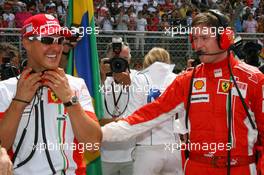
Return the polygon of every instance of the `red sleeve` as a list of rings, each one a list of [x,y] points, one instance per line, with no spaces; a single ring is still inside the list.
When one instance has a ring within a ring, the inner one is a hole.
[[[3,119],[4,115],[4,112],[0,112],[0,119]]]
[[[186,78],[183,76],[178,76],[173,82],[165,91],[160,97],[151,103],[149,103],[145,105],[137,110],[131,115],[123,119],[125,121],[131,125],[148,122],[152,120],[160,118],[162,116],[167,113],[171,112],[177,108],[183,101],[184,103],[184,89],[185,87],[181,84],[184,84],[184,82],[189,82],[184,80]],[[170,118],[172,116],[166,115]]]
[[[253,97],[251,101],[252,101],[252,107],[255,115],[257,126],[257,128],[259,132],[259,137],[261,141],[261,145],[264,146],[264,78],[262,74],[261,73],[261,78],[257,85],[256,83],[255,86],[256,86],[255,90],[256,89],[253,93],[252,97]],[[254,88],[253,86],[252,89]]]
[[[95,114],[95,113],[89,111],[85,111],[87,115],[95,121],[98,122],[98,120]],[[0,114],[0,118],[1,120],[1,116]]]

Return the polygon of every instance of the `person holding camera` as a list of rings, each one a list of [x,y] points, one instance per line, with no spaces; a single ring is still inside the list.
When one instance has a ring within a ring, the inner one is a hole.
[[[122,42],[122,38],[113,38],[113,42],[108,45],[107,50],[107,58],[102,59],[100,65],[102,85],[103,89],[104,101],[104,109],[105,113],[104,118],[100,120],[101,127],[112,121],[116,121],[125,116],[126,116],[127,108],[131,99],[130,96],[130,87],[132,78],[136,72],[135,70],[130,70],[129,65],[131,57],[130,52],[130,48],[126,43]],[[132,175],[133,165],[132,156],[132,152],[135,146],[135,140],[130,140],[130,141],[118,143],[102,143],[101,154],[103,175]]]
[[[189,150],[189,158],[186,160],[184,168],[186,175],[248,175],[257,174],[257,164],[256,157],[259,157],[258,164],[263,170],[263,163],[264,157],[262,153],[261,157],[256,155],[255,144],[259,143],[260,150],[263,150],[264,138],[264,75],[255,67],[249,65],[236,59],[231,49],[234,49],[234,33],[228,26],[228,20],[226,16],[217,10],[209,10],[195,16],[192,22],[192,32],[190,36],[192,47],[199,56],[201,64],[192,69],[179,74],[172,83],[159,98],[137,110],[131,115],[117,122],[113,122],[103,127],[103,141],[114,142],[123,141],[137,136],[159,125],[170,118],[176,113],[181,111],[185,112],[184,123],[189,133],[189,138],[188,143],[183,145]],[[175,151],[174,145],[168,145],[164,149]]]
[[[55,174],[86,174],[86,167],[83,154],[86,150],[91,151],[98,150],[101,142],[102,134],[100,127],[96,120],[96,117],[93,111],[92,101],[87,88],[83,79],[67,75],[59,66],[65,37],[71,36],[71,32],[61,27],[58,20],[51,15],[45,14],[37,14],[25,20],[22,30],[22,39],[23,45],[26,50],[28,59],[27,66],[21,74],[18,79],[12,78],[0,82],[0,138],[3,147],[10,151],[14,168],[14,174],[36,174],[40,175]]]
[[[8,43],[0,43],[0,80],[4,80],[9,78],[17,76],[19,73],[19,69],[20,65],[19,64],[20,60],[20,56],[18,48]]]

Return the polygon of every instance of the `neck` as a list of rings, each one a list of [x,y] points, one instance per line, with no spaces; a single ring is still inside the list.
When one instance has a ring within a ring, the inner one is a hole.
[[[227,50],[226,52],[224,52],[216,56],[217,58],[217,60],[213,63],[217,63],[222,61],[227,58],[228,54]]]

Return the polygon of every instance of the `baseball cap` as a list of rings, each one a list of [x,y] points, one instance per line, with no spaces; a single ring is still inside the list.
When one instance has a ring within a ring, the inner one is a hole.
[[[49,14],[39,14],[32,16],[25,20],[23,24],[22,31],[22,35],[23,37],[27,37],[35,35],[42,36],[46,36],[51,35],[58,34],[67,38],[71,36],[71,32],[68,28],[64,27],[61,27],[58,20],[53,16]]]

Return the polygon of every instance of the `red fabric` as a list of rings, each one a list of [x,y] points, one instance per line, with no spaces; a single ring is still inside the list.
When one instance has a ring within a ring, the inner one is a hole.
[[[77,175],[86,175],[86,165],[84,159],[83,150],[78,147],[77,148],[79,149],[75,150],[74,150],[73,154],[73,158],[78,167],[75,172],[76,174]],[[98,120],[96,116],[93,112],[87,111],[85,111],[88,116],[93,119],[93,120],[98,122]],[[75,137],[74,142],[77,146],[79,143]]]
[[[61,104],[62,102],[51,89],[48,89],[48,104],[53,103],[57,104]]]
[[[15,15],[15,20],[17,29],[18,28],[22,28],[23,26],[24,21],[33,15],[29,12],[25,11],[26,12],[17,12]]]
[[[0,119],[3,119],[4,115],[4,112],[0,112]]]
[[[74,143],[76,144],[76,150],[73,151],[73,159],[77,165],[77,169],[75,170],[75,174],[78,175],[86,175],[86,165],[84,160],[84,156],[83,151],[85,150],[80,149],[79,145],[78,147],[79,141],[78,143],[77,139],[74,139]]]
[[[1,21],[0,19],[0,28],[7,28],[8,26],[8,22],[2,19]]]
[[[175,10],[175,5],[172,3],[166,3],[163,5],[162,6],[163,11],[168,12],[173,10],[174,8]]]
[[[263,152],[264,154],[263,150],[264,152],[263,146],[255,146],[255,149],[258,155],[258,158],[257,163],[258,161],[257,168],[257,172],[258,172],[257,174],[259,175],[264,174],[264,156]]]
[[[12,148],[8,150],[8,154],[11,160],[13,159],[14,153],[14,152]]]
[[[85,111],[88,116],[93,119],[93,120],[98,122],[98,120],[95,114],[95,113],[89,111]]]
[[[219,89],[218,86],[222,80],[230,80],[230,75],[228,65],[228,58],[215,64],[202,64],[197,67],[194,77],[192,88],[193,89],[189,114],[190,128],[190,143],[199,144],[201,148],[192,147],[191,151],[204,155],[207,155],[213,152],[215,156],[226,156],[230,146],[227,145],[227,135],[228,131],[227,124],[227,103],[228,95]],[[186,109],[188,96],[190,85],[190,80],[192,76],[192,71],[188,71],[179,75],[160,97],[152,103],[148,104],[125,119],[129,124],[136,127],[145,124],[147,121],[159,119],[164,114],[170,112],[183,103]],[[237,80],[238,87],[245,96],[245,103],[254,113],[261,142],[264,143],[264,81],[264,75],[256,68],[248,65],[237,60],[230,56],[230,62],[234,76]],[[238,156],[248,156],[252,144],[254,144],[253,138],[257,137],[252,132],[252,127],[248,121],[247,115],[240,100],[236,90],[232,88],[232,112],[233,116],[232,131],[235,147],[231,149],[231,155]],[[212,168],[207,165],[188,160],[187,162],[186,175],[192,174],[201,175],[209,174],[220,175],[226,174],[226,168]],[[231,175],[249,175],[249,166],[243,166],[239,167],[233,167],[231,171]],[[204,84],[200,83],[195,87],[196,82],[203,80]],[[208,147],[202,147],[206,143]],[[219,70],[221,70],[221,74],[219,77]],[[219,144],[214,146],[209,144]],[[253,152],[253,147],[251,151]]]
[[[47,35],[51,35],[59,33],[61,35],[66,37],[70,37],[71,36],[71,32],[67,29],[60,26],[58,19],[54,18],[52,15],[44,14],[38,14],[29,18],[24,21],[22,29],[22,33],[23,37],[26,37],[36,35],[40,35],[44,36]]]
[[[149,18],[149,22],[147,28],[148,31],[158,31],[159,19],[158,17],[152,17],[154,18]]]

